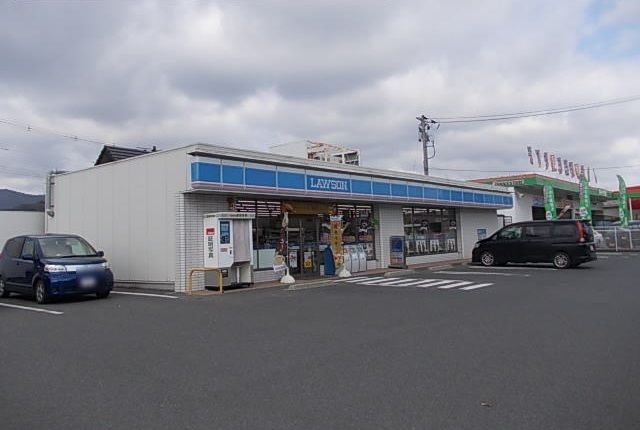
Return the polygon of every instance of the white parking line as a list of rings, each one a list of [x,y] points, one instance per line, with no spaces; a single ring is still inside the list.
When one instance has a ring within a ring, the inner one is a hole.
[[[465,286],[473,283],[474,282],[466,281],[461,281],[453,284],[445,285],[438,287],[438,289],[447,289],[454,288],[462,286]]]
[[[528,274],[517,274],[497,272],[469,272],[449,271],[439,271],[435,273],[462,275],[486,275],[509,276],[514,276],[529,277],[532,275]]]
[[[64,314],[64,312],[48,310],[46,309],[32,307],[15,305],[11,304],[4,303],[0,303],[0,306],[11,308],[26,310],[30,311],[46,313],[54,315],[60,315]]]
[[[178,297],[174,296],[159,294],[141,293],[129,292],[115,291],[111,291],[112,294],[117,294],[128,295],[139,296],[154,297],[172,299],[178,299]]]
[[[464,291],[472,290],[485,287],[487,286],[494,285],[491,283],[486,283],[484,284],[478,284],[460,288],[460,290],[466,290]]]

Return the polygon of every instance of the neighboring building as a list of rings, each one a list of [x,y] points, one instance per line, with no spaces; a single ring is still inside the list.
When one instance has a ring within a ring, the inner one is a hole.
[[[0,253],[7,239],[20,235],[27,234],[43,234],[44,232],[45,216],[43,211],[6,211],[0,211]]]
[[[549,181],[553,185],[556,205],[556,215],[562,218],[571,219],[576,217],[579,206],[579,187],[577,183],[565,181],[532,173],[528,174],[477,179],[473,181],[475,182],[510,188],[514,203],[512,208],[499,211],[499,216],[503,216],[504,223],[534,220],[545,220],[543,187],[545,182]],[[613,214],[605,207],[605,203],[613,198],[613,193],[601,188],[590,187],[590,192],[592,207],[592,218],[594,223],[599,222],[613,221],[617,220],[617,214]]]
[[[120,147],[113,145],[104,145],[103,148],[94,164],[95,166],[134,157],[152,152],[156,152],[157,150],[155,146],[150,150],[135,148],[130,148]]]
[[[278,154],[328,162],[353,165],[360,165],[360,154],[359,150],[351,149],[337,145],[320,142],[314,142],[309,140],[292,142],[269,147],[270,152]]]
[[[498,228],[496,210],[512,207],[512,198],[505,188],[475,183],[448,180],[420,175],[310,160],[281,155],[201,144],[142,155],[78,171],[53,175],[50,179],[46,231],[80,234],[106,253],[119,283],[135,283],[184,291],[188,270],[204,265],[203,216],[208,213],[226,211],[252,212],[256,217],[253,227],[253,258],[255,282],[277,279],[272,267],[282,221],[282,207],[290,208],[288,242],[290,259],[305,263],[291,268],[299,276],[318,276],[322,273],[323,251],[329,244],[329,215],[335,213],[344,215],[344,244],[360,244],[366,249],[367,268],[386,268],[390,262],[390,236],[406,237],[407,264],[412,264],[470,257],[473,246],[478,238],[492,233]],[[203,277],[196,277],[194,289],[204,289]]]

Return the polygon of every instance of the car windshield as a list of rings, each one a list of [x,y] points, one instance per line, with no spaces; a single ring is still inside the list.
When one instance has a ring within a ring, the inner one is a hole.
[[[60,258],[73,257],[96,256],[97,254],[94,248],[81,238],[75,237],[50,237],[38,239],[43,256],[44,257],[56,257]]]

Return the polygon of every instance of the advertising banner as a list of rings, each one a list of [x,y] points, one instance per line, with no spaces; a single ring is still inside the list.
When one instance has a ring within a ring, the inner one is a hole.
[[[630,214],[629,211],[629,202],[626,184],[623,178],[619,175],[617,175],[619,186],[618,202],[619,210],[619,214],[620,222],[622,227],[628,227]]]
[[[579,188],[580,202],[579,214],[579,218],[583,220],[591,220],[591,208],[590,193],[589,184],[587,179],[583,174],[580,178]]]
[[[557,171],[556,162],[556,158],[555,154],[550,154],[550,158],[551,170],[552,172],[556,172]]]
[[[390,261],[389,268],[406,268],[406,259],[404,250],[405,248],[405,236],[390,236]]]
[[[569,167],[569,173],[572,179],[573,178],[575,177],[575,175],[574,163],[570,162],[568,163]]]
[[[538,167],[541,168],[542,166],[541,157],[541,153],[539,149],[535,149],[535,151],[537,162]]]
[[[552,220],[556,219],[555,199],[553,186],[550,181],[545,181],[543,188],[544,195],[545,217],[548,220]]]
[[[567,160],[565,159],[563,160],[564,164],[564,168],[565,176],[569,176],[569,164]]]
[[[558,172],[559,174],[563,174],[563,169],[562,158],[560,157],[557,158],[558,162]]]
[[[534,165],[533,155],[532,148],[531,146],[527,146],[527,150],[530,164],[533,165]]]
[[[545,170],[549,170],[549,157],[547,152],[544,152],[543,157],[545,166]]]
[[[332,249],[335,263],[336,267],[342,266],[343,262],[343,257],[342,234],[343,233],[342,226],[342,215],[330,215],[330,245]]]

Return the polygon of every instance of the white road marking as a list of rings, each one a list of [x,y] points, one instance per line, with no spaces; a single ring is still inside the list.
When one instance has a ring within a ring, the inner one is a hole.
[[[385,278],[373,280],[362,282],[358,282],[358,284],[363,285],[373,285],[378,284],[380,283],[395,280],[400,278],[393,278],[389,277],[391,278]]]
[[[413,279],[409,278],[404,278],[406,279],[401,279],[381,284],[382,285],[387,286],[391,286],[405,282],[410,281],[416,281],[416,279],[414,277]]]
[[[532,265],[526,266],[480,266],[468,265],[467,268],[470,269],[482,269],[487,270],[485,269],[494,270],[533,270],[558,270],[553,267]]]
[[[342,279],[337,279],[334,281],[332,282],[351,282],[364,281],[365,279],[369,279],[369,277],[367,276],[358,276],[354,278]]]
[[[472,284],[472,282],[468,281],[462,281],[452,284],[446,285],[438,287],[438,289],[447,289],[454,288],[462,286],[466,286],[470,284]]]
[[[425,288],[434,287],[432,286],[447,284],[453,282],[459,282],[456,280],[437,280],[437,281],[426,284],[421,284],[415,285],[412,287],[421,288]]]
[[[488,286],[493,285],[493,283],[485,283],[483,284],[478,284],[460,288],[460,290],[466,290],[464,291],[472,290],[485,287]]]
[[[356,283],[361,281],[379,279],[385,279],[382,277],[358,277],[356,278],[351,278],[344,280],[337,280],[334,282],[339,282]]]
[[[404,283],[394,285],[400,287],[410,286],[414,286],[420,284],[428,283],[440,280],[438,279],[422,279],[422,280]]]
[[[462,275],[486,275],[509,276],[516,276],[529,277],[532,275],[528,274],[514,274],[510,273],[492,272],[470,272],[450,271],[439,271],[435,273]]]
[[[46,309],[32,307],[15,305],[11,304],[4,303],[0,303],[0,306],[11,308],[26,310],[30,311],[46,313],[54,315],[60,315],[64,314],[64,312],[48,310]]]
[[[159,294],[141,293],[129,292],[115,291],[111,291],[112,295],[113,294],[131,295],[136,296],[154,297],[161,298],[174,299],[178,299],[178,297],[169,295]]]

